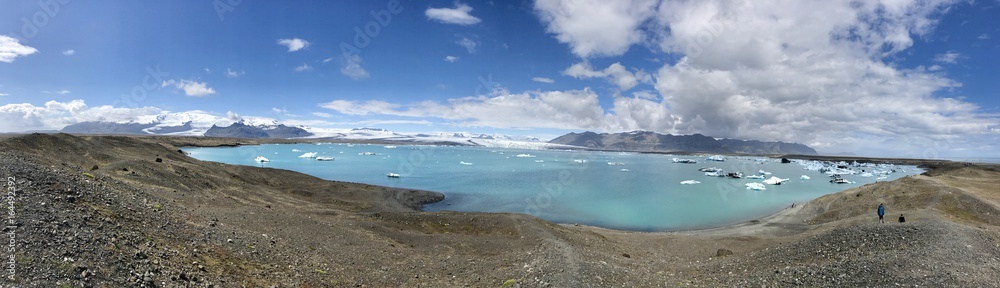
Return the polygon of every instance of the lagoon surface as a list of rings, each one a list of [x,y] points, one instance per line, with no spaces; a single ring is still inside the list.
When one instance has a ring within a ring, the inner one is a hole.
[[[315,144],[279,144],[207,148],[187,147],[182,149],[197,159],[231,164],[260,166],[291,170],[332,180],[435,191],[445,194],[446,200],[423,207],[428,211],[512,212],[530,214],[553,222],[582,224],[614,229],[645,231],[666,231],[717,227],[746,221],[772,214],[794,203],[802,203],[823,195],[878,181],[889,181],[923,171],[911,166],[899,166],[884,179],[854,175],[843,176],[852,184],[832,184],[827,176],[797,163],[781,164],[778,159],[751,157],[727,157],[725,162],[705,161],[706,157],[607,152],[506,149],[444,146],[395,146],[333,143]],[[700,167],[718,167],[730,172],[739,171],[751,176],[762,170],[790,180],[780,185],[767,185],[764,191],[748,190],[745,183],[760,182],[764,179],[735,179],[705,176]],[[313,151],[317,156],[334,157],[333,162],[298,157]],[[697,160],[697,164],[673,163],[672,158]],[[267,157],[270,162],[258,163],[253,160],[259,156]],[[684,185],[679,182],[696,179],[700,184]],[[857,172],[871,171],[872,167],[856,167]],[[398,173],[400,178],[387,177],[388,173]],[[802,174],[812,179],[803,180]]]

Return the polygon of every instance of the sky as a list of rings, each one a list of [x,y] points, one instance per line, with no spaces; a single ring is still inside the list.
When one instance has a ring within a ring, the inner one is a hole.
[[[554,137],[573,131],[620,132],[637,130],[807,144],[823,153],[929,158],[954,157],[1000,157],[1000,16],[1000,1],[902,0],[861,1],[821,0],[767,1],[737,0],[673,1],[644,0],[428,1],[253,1],[230,0],[130,1],[5,0],[0,16],[0,132],[55,130],[80,121],[138,121],[154,115],[192,111],[232,118],[237,115],[271,118],[286,124],[326,128],[378,127],[403,132],[461,131]]]

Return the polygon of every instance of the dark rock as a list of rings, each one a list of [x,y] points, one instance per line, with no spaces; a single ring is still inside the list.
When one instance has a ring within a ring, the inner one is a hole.
[[[155,162],[160,163],[164,162],[163,161],[161,158],[157,158],[156,157]]]
[[[631,257],[630,254],[627,253],[623,253],[622,256],[626,258],[630,258]]]
[[[718,257],[729,256],[727,255],[732,255],[734,254],[733,251],[726,249],[718,249],[716,256]]]
[[[99,166],[98,165],[94,165],[90,170],[92,171],[100,169],[99,168]]]

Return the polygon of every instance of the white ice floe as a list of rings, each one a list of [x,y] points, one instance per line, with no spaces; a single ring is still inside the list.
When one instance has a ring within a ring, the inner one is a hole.
[[[800,179],[803,180],[807,180],[812,179],[809,176],[805,175],[801,175]]]
[[[745,176],[745,178],[750,179],[764,179],[766,178],[762,175],[747,175],[749,176]]]
[[[686,181],[681,181],[680,184],[685,185],[689,185],[698,184],[702,183],[700,181],[692,180],[684,180]]]
[[[460,164],[463,165],[473,165],[473,163],[462,161],[460,161]]]
[[[623,168],[619,170],[622,172],[628,172],[631,170]]]
[[[750,182],[752,183],[747,183],[745,184],[748,190],[758,190],[758,191],[762,190],[766,190],[766,188],[763,184],[755,182]]]
[[[772,175],[772,177],[763,181],[762,182],[766,184],[773,185],[779,185],[783,182],[790,180],[788,179],[782,179],[777,177],[773,177]]]
[[[297,149],[293,149],[290,151],[295,152],[303,152],[301,150]]]
[[[269,159],[262,156],[257,156],[255,159],[256,162],[261,162],[261,163],[265,162],[269,162]]]
[[[536,157],[536,156],[529,154],[517,154],[516,157],[523,158],[532,158]]]
[[[707,157],[706,160],[710,161],[714,161],[721,162],[725,161],[725,157],[724,157],[720,155],[712,155],[714,156]]]
[[[400,174],[394,173],[388,173],[386,176],[390,178],[399,178],[400,176]]]
[[[318,154],[317,152],[308,152],[303,154],[297,157],[301,158],[315,158],[319,155]]]
[[[336,158],[324,156],[319,156],[315,158],[318,161],[332,161]]]

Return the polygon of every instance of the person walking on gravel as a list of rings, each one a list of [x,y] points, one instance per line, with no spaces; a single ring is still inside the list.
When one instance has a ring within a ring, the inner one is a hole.
[[[877,212],[879,219],[880,223],[886,223],[884,222],[885,208],[884,206],[881,202],[880,205],[878,207]]]

